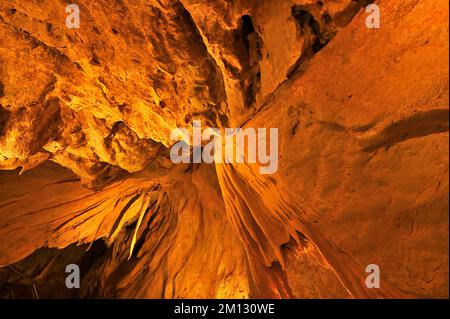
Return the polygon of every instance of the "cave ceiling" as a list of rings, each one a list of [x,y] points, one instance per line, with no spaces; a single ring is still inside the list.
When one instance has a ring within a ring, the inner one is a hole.
[[[448,298],[448,223],[449,167],[448,0],[398,0],[374,1],[381,13],[380,28],[368,28],[366,7],[373,1],[247,0],[78,0],[80,23],[76,29],[67,27],[67,0],[0,0],[0,297],[5,298],[99,298]],[[174,163],[169,153],[175,142],[171,133],[178,127],[191,135],[195,121],[222,132],[227,128],[277,128],[277,172],[267,176],[250,163]],[[65,289],[66,265],[80,265],[82,276],[80,289]],[[369,289],[365,283],[368,265],[377,265],[381,273],[381,288]]]

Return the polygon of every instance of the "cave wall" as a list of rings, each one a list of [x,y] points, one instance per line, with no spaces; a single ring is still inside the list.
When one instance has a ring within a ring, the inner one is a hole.
[[[448,298],[448,61],[448,2],[441,0],[376,1],[382,13],[380,29],[365,28],[367,1],[244,1],[80,1],[81,28],[66,29],[65,1],[5,1],[0,2],[0,247],[0,293],[1,297],[220,298]],[[212,127],[279,128],[279,169],[275,175],[261,176],[253,165],[216,164],[174,165],[168,157],[171,131],[178,126],[190,129],[195,118]],[[64,285],[66,264],[82,265],[82,289],[68,291]],[[379,264],[382,276],[381,289],[371,290],[364,286],[365,266]]]

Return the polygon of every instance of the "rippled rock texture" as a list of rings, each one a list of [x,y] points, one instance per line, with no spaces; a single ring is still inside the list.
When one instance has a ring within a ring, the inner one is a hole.
[[[80,9],[80,28],[66,28],[66,0],[1,0],[0,9],[0,297],[9,298],[84,297],[145,298],[448,298],[449,95],[448,70],[448,0],[396,0],[376,1],[381,13],[381,28],[366,28],[368,1],[246,0],[117,0],[75,1]],[[172,130],[178,127],[190,130],[195,119],[210,127],[279,128],[279,166],[276,175],[262,175],[251,164],[173,164],[169,157]],[[81,289],[67,289],[65,267],[76,263],[81,269]],[[380,266],[381,288],[366,287],[366,266],[372,264]]]

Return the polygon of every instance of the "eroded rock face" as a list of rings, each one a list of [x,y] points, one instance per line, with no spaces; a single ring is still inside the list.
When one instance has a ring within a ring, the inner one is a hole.
[[[352,298],[448,297],[448,1],[388,1],[378,4],[381,11],[381,29],[366,28],[366,1],[304,1],[300,0],[228,1],[78,1],[82,20],[79,30],[65,27],[65,2],[4,0],[0,4],[0,167],[0,280],[1,297],[231,298]],[[194,119],[212,127],[279,128],[279,169],[275,175],[261,175],[252,164],[173,164],[168,157],[172,130],[178,127],[191,130]],[[54,294],[64,286],[66,264],[81,264],[83,276],[80,290]],[[382,275],[381,289],[368,289],[365,285],[368,264],[379,265]]]

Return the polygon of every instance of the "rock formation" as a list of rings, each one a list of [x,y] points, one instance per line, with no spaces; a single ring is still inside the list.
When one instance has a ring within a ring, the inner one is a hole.
[[[368,28],[366,7],[373,1],[360,0],[207,0],[76,0],[80,10],[80,28],[67,28],[67,1],[39,0],[1,0],[0,13],[0,298],[88,297],[143,298],[448,298],[449,94],[448,0],[396,0],[376,1],[382,15],[380,28]],[[278,128],[279,140],[278,172],[263,176],[252,163],[176,164],[170,160],[171,132],[178,127],[191,131],[194,119],[214,128]],[[81,289],[66,289],[67,264],[81,266]],[[378,265],[381,275],[381,288],[366,287],[367,265]]]

